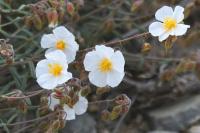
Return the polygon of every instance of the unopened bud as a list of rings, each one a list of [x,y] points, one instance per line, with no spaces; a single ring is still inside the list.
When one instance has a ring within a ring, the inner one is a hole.
[[[113,120],[119,117],[122,111],[122,105],[117,105],[119,106],[115,106],[112,111],[110,115],[110,119]]]
[[[132,4],[131,8],[131,12],[133,12],[139,9],[139,8],[144,2],[144,0],[135,0]]]
[[[69,2],[67,2],[67,12],[72,16],[73,16],[75,12],[75,8],[73,3]]]
[[[143,47],[142,45],[142,50],[140,50],[144,53],[145,53],[149,52],[152,48],[151,44],[149,43],[144,43]]]
[[[114,102],[120,105],[129,105],[131,102],[130,98],[125,94],[122,94],[118,96],[114,99]]]
[[[111,33],[112,32],[114,28],[114,24],[115,24],[113,20],[114,19],[109,19],[105,21],[103,26],[104,32],[109,33]]]
[[[54,127],[51,127],[55,130],[61,129],[60,128],[60,121],[59,120],[55,120],[52,125]]]
[[[110,117],[110,112],[107,110],[103,110],[101,113],[101,119],[105,121],[108,121]]]
[[[14,50],[12,45],[10,44],[8,44],[7,40],[1,39],[0,40],[0,57],[1,55],[4,59],[5,58],[7,64],[9,64],[13,63],[14,59]]]
[[[51,28],[53,28],[57,26],[58,24],[58,14],[56,10],[54,9],[47,12],[47,17],[50,29]]]
[[[41,30],[43,26],[43,23],[39,15],[37,14],[36,13],[33,17],[33,22],[34,26],[37,30]]]
[[[31,27],[33,23],[32,20],[33,22],[32,17],[33,16],[26,16],[24,20],[25,21],[25,25],[28,27]]]

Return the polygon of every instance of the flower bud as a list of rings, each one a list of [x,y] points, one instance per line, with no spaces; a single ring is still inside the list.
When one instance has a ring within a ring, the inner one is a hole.
[[[151,43],[144,43],[144,46],[143,44],[141,52],[145,53],[149,52],[152,48],[153,47],[149,44]]]
[[[43,23],[39,15],[37,14],[36,13],[33,17],[33,22],[34,26],[37,30],[41,30],[43,26]]]
[[[51,28],[53,28],[57,26],[58,24],[58,14],[56,10],[54,9],[47,12],[47,17],[49,25],[47,25]]]
[[[125,94],[120,94],[122,95],[117,96],[114,100],[115,103],[121,105],[129,105],[131,102],[130,98]]]
[[[69,2],[67,2],[67,12],[72,16],[73,16],[75,12],[75,8],[73,3]]]
[[[33,23],[32,20],[33,22],[32,17],[33,16],[26,16],[24,20],[25,21],[25,25],[28,27],[31,27]]]
[[[107,110],[103,110],[101,113],[101,119],[105,121],[108,121],[110,117],[110,112]]]
[[[108,19],[104,22],[103,28],[105,33],[111,33],[113,31],[115,23],[114,23],[113,19],[110,18]]]
[[[7,64],[9,64],[13,63],[14,59],[14,50],[12,45],[10,44],[8,44],[7,40],[1,40],[0,38],[0,57],[1,55],[4,59],[5,58]]]
[[[122,105],[118,105],[114,107],[110,115],[110,119],[113,120],[117,119],[120,115],[122,112]]]
[[[144,0],[135,0],[132,4],[131,8],[131,12],[133,12],[139,9],[139,8],[144,2]]]

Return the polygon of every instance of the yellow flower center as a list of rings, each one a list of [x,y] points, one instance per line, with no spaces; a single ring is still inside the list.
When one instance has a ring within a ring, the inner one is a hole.
[[[175,19],[168,17],[166,18],[165,18],[163,23],[164,27],[165,30],[168,31],[169,31],[177,27],[177,23]]]
[[[99,68],[101,72],[108,72],[112,70],[113,66],[112,61],[111,63],[110,59],[106,58],[104,58],[100,61],[99,66]]]
[[[50,72],[53,76],[57,76],[61,75],[61,73],[63,69],[63,68],[60,64],[54,63],[56,64],[50,64],[48,65],[49,69],[49,74]]]
[[[58,42],[57,40],[56,47],[56,48],[60,50],[64,50],[66,48],[66,44],[63,40],[59,40]]]

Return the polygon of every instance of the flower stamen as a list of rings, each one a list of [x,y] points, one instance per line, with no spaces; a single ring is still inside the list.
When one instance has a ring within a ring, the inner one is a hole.
[[[106,58],[103,58],[99,64],[99,68],[101,72],[108,72],[112,70],[113,66],[113,65],[110,59]]]
[[[50,64],[48,65],[49,69],[49,73],[50,73],[54,76],[56,77],[57,76],[61,75],[61,73],[63,69],[63,68],[60,64],[54,63],[56,64]]]
[[[63,40],[59,40],[58,42],[57,40],[56,47],[56,48],[60,50],[64,50],[66,48],[66,44]]]
[[[165,30],[168,31],[169,31],[177,27],[177,23],[176,20],[170,17],[166,17],[168,18],[165,18],[163,23],[164,27]]]

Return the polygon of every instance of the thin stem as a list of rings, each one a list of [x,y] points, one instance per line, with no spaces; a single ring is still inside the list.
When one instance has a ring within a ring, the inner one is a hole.
[[[116,40],[105,43],[101,43],[107,46],[112,46],[118,44],[123,44],[123,43],[131,40],[140,38],[146,36],[150,34],[149,32],[145,32],[143,33],[134,35],[124,39],[120,40]],[[79,53],[83,53],[91,50],[95,48],[93,47],[89,48],[87,48],[79,51]]]
[[[32,97],[40,94],[45,91],[44,89],[42,90],[40,90],[29,95],[25,96],[18,97],[6,96],[4,95],[0,96],[1,98],[12,99],[23,99]]]
[[[91,102],[88,103],[89,105],[96,104],[109,103],[114,101],[114,99],[110,99],[108,100],[103,100]]]
[[[54,112],[49,114],[38,118],[25,121],[13,123],[12,124],[8,124],[4,123],[0,124],[0,127],[7,126],[14,126],[18,125],[25,124],[38,121],[48,118],[51,116],[52,116],[58,113],[59,112]]]

